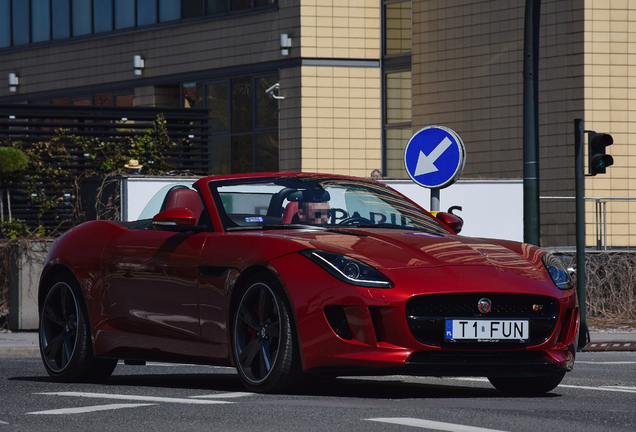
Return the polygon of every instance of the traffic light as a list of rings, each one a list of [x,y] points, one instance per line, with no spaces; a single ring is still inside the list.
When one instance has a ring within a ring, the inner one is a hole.
[[[589,130],[588,141],[589,167],[590,175],[602,174],[606,173],[606,167],[613,165],[614,161],[612,156],[606,153],[606,147],[613,144],[613,139],[611,135],[604,133],[597,133]]]

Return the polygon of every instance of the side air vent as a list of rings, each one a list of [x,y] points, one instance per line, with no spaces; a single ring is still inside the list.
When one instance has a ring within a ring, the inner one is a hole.
[[[349,340],[353,339],[353,337],[346,315],[342,306],[325,306],[324,313],[327,320],[332,329],[337,335],[343,339]]]

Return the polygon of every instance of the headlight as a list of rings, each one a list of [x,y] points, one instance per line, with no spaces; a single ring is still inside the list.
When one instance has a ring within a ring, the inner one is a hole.
[[[559,260],[555,256],[550,253],[546,253],[542,258],[543,263],[551,278],[555,284],[559,289],[565,290],[573,288],[574,286],[573,282],[569,274],[565,268]]]
[[[370,266],[355,259],[335,253],[317,250],[308,250],[299,252],[310,259],[338,279],[349,284],[360,286],[378,288],[391,288],[393,285],[389,279],[377,270]]]

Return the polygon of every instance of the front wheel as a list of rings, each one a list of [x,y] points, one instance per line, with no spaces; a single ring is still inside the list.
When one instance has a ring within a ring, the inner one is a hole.
[[[97,381],[108,378],[116,366],[118,360],[110,359],[98,359],[93,357],[90,341],[90,332],[87,322],[87,314],[76,283],[71,277],[58,277],[52,284],[45,298],[40,315],[39,338],[41,355],[46,370],[53,379],[60,382]]]
[[[564,377],[565,372],[559,372],[552,375],[536,377],[487,377],[491,384],[498,390],[511,395],[537,395],[549,392],[558,386]]]
[[[236,304],[232,322],[233,354],[238,373],[244,385],[253,392],[279,392],[288,391],[295,387],[302,377],[299,352],[294,331],[291,309],[277,280],[270,273],[261,273],[250,280],[246,289],[239,293],[239,300]]]

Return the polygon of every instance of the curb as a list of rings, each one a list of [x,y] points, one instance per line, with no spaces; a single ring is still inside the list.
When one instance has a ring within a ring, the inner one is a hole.
[[[0,359],[30,358],[40,358],[40,353],[39,348],[31,348],[16,347],[12,348],[0,348]]]
[[[609,341],[607,342],[590,342],[583,348],[582,352],[591,352],[614,351],[636,351],[636,342],[613,342]]]

